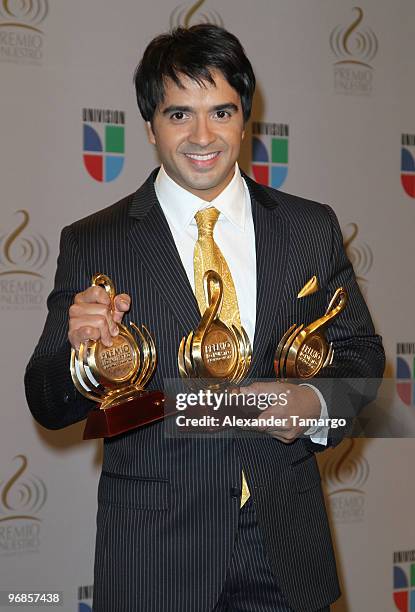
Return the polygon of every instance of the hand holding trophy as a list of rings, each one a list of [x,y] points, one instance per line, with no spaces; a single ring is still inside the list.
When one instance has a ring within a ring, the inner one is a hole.
[[[278,379],[283,380],[289,378],[309,379],[317,375],[321,369],[331,364],[334,356],[334,351],[332,345],[328,343],[324,334],[325,329],[346,307],[348,298],[346,290],[341,286],[334,294],[324,315],[307,326],[294,324],[287,331],[281,339],[276,350],[274,361],[275,372]]]
[[[88,417],[84,435],[85,439],[118,434],[164,417],[164,397],[160,391],[148,392],[144,390],[156,367],[156,351],[154,341],[144,325],[139,328],[135,323],[130,322],[131,329],[120,323],[115,323],[118,327],[118,334],[112,338],[112,346],[106,346],[101,340],[81,342],[78,352],[72,347],[70,365],[70,372],[76,389],[84,396],[100,405],[98,410],[92,410]],[[110,310],[114,310],[115,287],[110,279],[102,274],[95,274],[92,279],[92,286],[102,286],[110,297]]]

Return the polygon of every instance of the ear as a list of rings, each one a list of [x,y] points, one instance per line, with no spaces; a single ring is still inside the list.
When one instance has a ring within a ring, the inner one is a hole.
[[[241,140],[244,140],[245,136],[245,129],[243,129],[241,136]]]
[[[146,120],[145,124],[148,140],[150,143],[151,144],[155,145],[156,143],[155,135],[154,134],[153,129],[150,122]]]

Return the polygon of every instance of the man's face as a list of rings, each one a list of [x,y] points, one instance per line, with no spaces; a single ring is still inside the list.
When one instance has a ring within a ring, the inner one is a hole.
[[[153,119],[153,125],[147,124],[148,135],[151,143],[156,145],[160,159],[167,173],[174,181],[187,190],[205,200],[210,201],[220,194],[232,178],[241,143],[244,136],[244,124],[240,96],[228,83],[220,71],[211,71],[215,85],[206,82],[201,86],[184,75],[179,75],[184,88],[180,88],[170,79],[166,79],[164,100],[156,109]]]

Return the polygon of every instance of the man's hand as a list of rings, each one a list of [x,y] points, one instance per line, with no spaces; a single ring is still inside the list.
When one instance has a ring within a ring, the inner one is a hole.
[[[287,405],[270,405],[265,409],[260,411],[257,417],[265,419],[272,417],[279,419],[286,419],[286,425],[279,427],[258,427],[259,430],[268,433],[279,440],[285,443],[291,443],[305,432],[310,427],[302,427],[295,425],[291,417],[296,415],[299,419],[320,418],[321,412],[321,406],[320,401],[315,391],[309,387],[275,381],[267,383],[255,383],[247,387],[243,387],[239,388],[239,393],[260,395],[264,397],[274,394],[280,397],[285,393],[287,394]]]
[[[69,326],[68,339],[73,348],[79,349],[80,343],[90,339],[95,341],[100,339],[105,346],[110,346],[113,344],[112,337],[118,335],[118,327],[115,323],[120,323],[125,312],[129,310],[131,302],[130,296],[126,294],[120,294],[115,297],[114,302],[114,311],[111,312],[110,298],[103,287],[93,286],[76,295],[74,301],[69,310]]]

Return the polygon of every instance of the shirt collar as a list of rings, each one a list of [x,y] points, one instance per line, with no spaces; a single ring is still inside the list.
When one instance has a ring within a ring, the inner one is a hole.
[[[243,231],[245,227],[246,211],[246,194],[244,182],[236,162],[234,176],[225,189],[212,201],[208,202],[191,193],[176,183],[166,172],[162,165],[159,171],[154,184],[159,202],[170,224],[180,231],[184,231],[194,220],[194,216],[198,210],[212,206],[216,207],[226,219],[233,223],[236,227]]]

